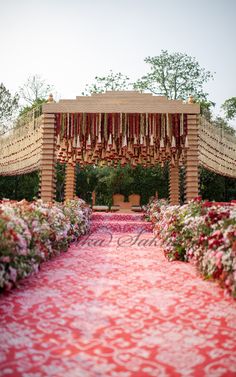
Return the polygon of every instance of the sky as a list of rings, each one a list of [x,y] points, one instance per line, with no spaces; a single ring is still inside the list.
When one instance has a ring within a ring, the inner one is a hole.
[[[96,75],[100,76],[105,75],[111,70],[125,74],[134,81],[149,71],[144,59],[148,56],[158,56],[163,48],[170,53],[177,52],[185,53],[196,58],[202,67],[215,73],[215,79],[204,86],[209,95],[209,99],[216,103],[215,115],[223,115],[220,111],[221,104],[227,99],[236,95],[236,50],[235,46],[236,28],[236,0],[96,0],[0,0],[0,81],[12,92],[17,91],[30,75],[38,74],[49,84],[54,86],[57,98],[74,98],[84,90],[86,84],[92,83]]]

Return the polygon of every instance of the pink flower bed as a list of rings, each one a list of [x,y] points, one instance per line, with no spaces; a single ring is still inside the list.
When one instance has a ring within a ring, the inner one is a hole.
[[[226,291],[234,297],[236,297],[236,207],[235,203],[211,203],[197,199],[183,206],[171,206],[165,201],[154,201],[150,203],[147,209],[147,217],[154,223],[154,232],[159,234],[162,240],[165,254],[169,260],[179,260],[194,263],[201,274],[204,278],[217,280]]]
[[[16,285],[17,281],[33,273],[38,271],[40,264],[44,261],[49,259],[53,256],[58,254],[62,251],[66,251],[70,243],[76,240],[81,234],[85,234],[89,229],[89,221],[91,214],[91,210],[81,198],[76,200],[67,201],[64,203],[44,203],[40,200],[32,202],[28,202],[24,200],[20,202],[4,200],[0,202],[0,290],[9,289]]]

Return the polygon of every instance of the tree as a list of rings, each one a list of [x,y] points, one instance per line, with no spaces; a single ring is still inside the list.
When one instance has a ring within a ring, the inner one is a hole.
[[[236,118],[236,97],[231,97],[225,101],[221,107],[225,111],[225,115],[228,120],[232,120],[232,119]]]
[[[19,115],[22,116],[26,115],[28,112],[36,108],[38,108],[40,110],[40,105],[42,105],[42,104],[47,102],[47,99],[38,99],[36,100],[30,105],[23,106],[20,111]],[[39,110],[39,116],[41,113]]]
[[[212,116],[213,116],[212,112],[212,108],[215,107],[215,103],[211,101],[207,100],[202,100],[197,102],[200,104],[200,112],[205,118],[205,119],[209,121],[209,122],[212,121]]]
[[[96,191],[96,204],[111,205],[112,203],[112,195],[117,193],[125,194],[126,200],[131,193],[140,194],[142,204],[146,204],[149,200],[151,196],[155,195],[157,190],[159,198],[168,197],[168,166],[166,165],[163,170],[159,165],[151,168],[145,168],[139,165],[133,168],[127,164],[124,168],[119,165],[116,168],[107,166],[103,167],[86,166],[82,169],[78,167],[76,186],[76,192],[78,196],[84,198],[87,202],[91,202],[91,197],[92,191]]]
[[[98,76],[95,77],[95,81],[93,84],[89,85],[87,84],[84,91],[83,90],[82,95],[88,95],[94,93],[102,93],[107,91],[108,90],[116,91],[121,90],[128,90],[131,84],[129,82],[130,78],[126,76],[119,72],[120,73],[114,73],[113,73],[112,69],[108,75],[100,77]]]
[[[34,104],[44,100],[48,97],[49,93],[53,90],[52,86],[45,83],[45,79],[44,81],[40,76],[41,75],[33,75],[28,78],[25,84],[24,83],[22,87],[20,87],[19,92],[22,99],[32,107]]]
[[[228,124],[226,120],[221,117],[217,116],[211,123],[216,127],[226,132],[231,135],[235,135],[235,129]]]
[[[19,101],[19,96],[18,94],[12,95],[9,90],[8,91],[2,82],[0,85],[0,131],[1,133],[6,131],[8,127],[9,122],[12,121],[13,115],[14,117],[16,110],[17,112]]]
[[[134,84],[134,88],[142,91],[146,90],[158,95],[162,95],[166,96],[170,99],[186,99],[190,94],[194,95],[196,100],[206,100],[208,95],[203,89],[203,84],[213,78],[213,74],[200,66],[196,59],[184,53],[175,53],[169,54],[167,50],[162,50],[160,56],[148,57],[143,60],[150,65],[150,72],[145,75]]]
[[[38,196],[39,184],[40,179],[38,170],[34,172],[22,175],[14,176],[0,176],[0,200],[4,198],[15,200],[20,200],[25,199],[31,201],[33,200],[33,198]]]

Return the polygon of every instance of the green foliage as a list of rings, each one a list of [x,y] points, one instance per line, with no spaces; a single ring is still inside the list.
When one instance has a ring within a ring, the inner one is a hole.
[[[235,118],[236,116],[236,97],[232,97],[228,99],[223,103],[222,108],[225,112],[225,115],[228,120],[231,120]]]
[[[18,94],[12,95],[9,90],[8,91],[2,82],[0,85],[0,131],[1,133],[6,131],[8,127],[7,126],[12,117],[18,108],[19,100],[19,96]]]
[[[217,117],[212,121],[211,122],[214,126],[231,135],[235,135],[236,132],[234,128],[230,126],[226,120],[220,117]]]
[[[196,59],[184,53],[174,53],[170,54],[167,50],[162,50],[160,56],[148,57],[143,60],[150,65],[150,72],[145,75],[134,84],[134,88],[143,91],[149,91],[155,94],[166,96],[171,99],[185,99],[192,93],[197,100],[206,100],[208,95],[208,94],[203,91],[203,85],[213,77],[212,73],[201,67]]]
[[[26,114],[30,111],[34,109],[35,109],[39,108],[42,104],[47,102],[47,100],[45,99],[39,99],[38,97],[38,99],[34,101],[31,105],[27,105],[21,108],[19,116],[22,116]]]
[[[64,195],[65,177],[65,164],[61,164],[57,163],[56,168],[56,201],[60,202],[64,200]]]
[[[201,100],[197,102],[200,104],[200,111],[201,115],[205,117],[205,119],[209,121],[209,122],[212,121],[212,108],[215,107],[215,103],[211,101],[207,100]]]
[[[200,168],[200,193],[203,199],[206,199],[212,201],[226,202],[227,201],[234,200],[236,197],[236,179],[225,177],[210,171],[204,168]]]
[[[76,194],[91,204],[92,191],[96,190],[96,204],[112,205],[112,194],[119,193],[125,195],[127,201],[129,195],[133,193],[140,194],[142,204],[146,204],[153,195],[158,192],[158,198],[168,198],[168,164],[162,168],[158,165],[152,168],[144,168],[140,165],[133,169],[129,166],[124,167],[118,166],[117,168],[88,166],[82,169],[77,165]],[[33,198],[38,196],[39,182],[39,172],[33,172],[20,176],[0,176],[0,200],[4,198],[19,200],[24,199],[31,201]],[[200,167],[200,193],[203,199],[218,201],[229,201],[236,198],[236,179],[221,176]],[[57,164],[57,184],[56,201],[64,201],[65,164]],[[184,203],[184,177],[185,171],[181,168],[180,173],[181,202]]]
[[[77,166],[76,183],[76,195],[84,199],[87,203],[91,203],[92,198],[91,200],[92,193],[95,189],[97,184],[98,177],[97,179],[97,169],[99,168],[92,166],[89,165],[83,168],[79,166]]]
[[[98,176],[97,174],[98,179],[96,189],[98,193],[98,201],[103,201],[104,199],[107,205],[112,205],[112,195],[118,193],[125,195],[127,200],[128,195],[130,195],[132,191],[132,185],[135,179],[131,175],[131,170],[130,166],[123,167],[119,166],[116,168],[112,168],[108,167],[98,168]]]
[[[28,174],[17,176],[0,176],[0,199],[7,198],[7,199],[18,200],[25,199],[32,202],[33,198],[38,196],[39,182],[39,172],[33,172]]]
[[[157,191],[158,193],[158,198],[168,198],[168,181],[169,177],[168,172],[168,165],[165,165],[163,169],[158,164],[154,167],[150,168],[145,168],[139,165],[136,168],[132,169],[132,175],[134,179],[134,183],[132,187],[134,193],[141,194],[141,203],[144,204],[148,203],[150,197],[154,196]]]
[[[88,95],[94,93],[102,93],[107,91],[108,90],[114,91],[123,90],[128,90],[130,86],[129,79],[130,81],[129,77],[126,76],[119,72],[120,73],[115,73],[114,74],[112,70],[110,70],[109,74],[105,76],[97,76],[95,77],[95,81],[93,84],[89,85],[87,84],[85,88],[84,92],[82,92],[82,95]]]
[[[112,195],[116,193],[120,193],[124,195],[127,201],[129,195],[133,193],[140,194],[142,204],[146,204],[149,200],[151,196],[154,196],[157,190],[160,198],[164,197],[168,198],[168,170],[166,165],[163,170],[158,166],[151,168],[143,168],[141,165],[134,168],[128,165],[124,167],[118,166],[117,168],[107,167],[100,167],[88,166],[82,169],[78,169],[76,189],[77,195],[91,204],[91,196],[93,191],[96,191],[96,204],[112,205]]]

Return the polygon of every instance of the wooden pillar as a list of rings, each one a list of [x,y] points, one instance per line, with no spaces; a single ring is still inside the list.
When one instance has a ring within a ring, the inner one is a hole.
[[[96,204],[96,193],[94,190],[92,193],[92,206],[95,206]]]
[[[50,202],[54,200],[56,191],[55,173],[55,168],[56,158],[55,154],[56,146],[55,123],[55,114],[44,114],[42,121],[42,141],[41,164],[41,176],[40,185],[41,199],[46,202]]]
[[[179,178],[179,167],[177,163],[175,166],[169,165],[169,200],[171,205],[176,205],[180,204],[180,197]]]
[[[65,200],[70,199],[74,199],[75,195],[75,175],[76,177],[75,171],[75,167],[72,165],[68,163],[66,165],[66,170],[65,189]]]
[[[186,164],[185,187],[185,201],[186,203],[198,196],[198,189],[199,185],[198,174],[198,115],[187,115],[188,141],[188,148],[186,151]]]

